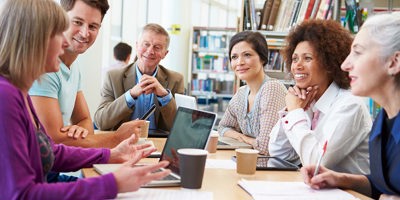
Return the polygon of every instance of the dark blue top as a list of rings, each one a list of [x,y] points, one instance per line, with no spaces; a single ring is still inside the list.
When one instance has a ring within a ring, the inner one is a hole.
[[[378,115],[372,128],[369,142],[370,162],[371,174],[367,176],[371,184],[372,192],[372,197],[377,200],[381,194],[400,195],[400,124],[400,118],[399,114],[395,117],[389,120],[386,113],[383,108],[382,110]]]

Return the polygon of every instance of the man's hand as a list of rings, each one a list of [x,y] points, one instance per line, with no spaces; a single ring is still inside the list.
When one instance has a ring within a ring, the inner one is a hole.
[[[141,131],[141,127],[145,127],[144,126],[146,122],[143,120],[134,120],[132,121],[126,122],[121,125],[116,131],[115,134],[121,135],[123,138],[127,138],[131,136],[131,135],[135,135],[135,137],[132,142],[136,144],[139,139]]]
[[[130,94],[133,98],[137,98],[139,96],[143,94],[149,94],[153,93],[158,96],[161,97],[168,95],[168,91],[161,85],[155,77],[144,74],[141,79],[140,82],[130,89]]]
[[[134,87],[129,90],[130,91],[130,95],[134,98],[136,98],[142,94],[143,94],[143,90],[141,86],[140,87],[140,83],[134,86]]]
[[[161,97],[168,95],[168,91],[163,87],[155,77],[147,75],[143,75],[140,81],[140,85],[142,89],[144,94],[149,94],[153,93],[158,96]]]
[[[67,134],[67,136],[76,139],[80,138],[78,137],[84,138],[89,134],[88,130],[82,127],[75,125],[69,125],[71,126],[66,126],[61,128],[60,131]]]

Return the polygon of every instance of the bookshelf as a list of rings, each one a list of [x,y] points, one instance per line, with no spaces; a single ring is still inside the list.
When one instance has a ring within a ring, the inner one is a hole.
[[[206,104],[213,101],[217,101],[218,98],[226,98],[230,99],[233,95],[234,83],[235,76],[229,65],[228,50],[230,38],[237,32],[235,28],[200,27],[193,27],[191,34],[191,49],[189,53],[190,66],[189,67],[189,77],[190,82],[188,87],[190,96],[196,96],[199,101],[204,100]]]
[[[386,0],[242,0],[241,15],[238,26],[239,31],[248,30],[257,31],[265,35],[268,44],[270,55],[269,62],[264,71],[271,77],[276,78],[281,81],[287,86],[294,83],[291,79],[289,72],[287,72],[282,60],[280,53],[280,49],[284,47],[284,40],[291,28],[304,20],[311,19],[331,19],[339,21],[355,34],[362,23],[362,20],[366,18],[368,13],[372,14],[377,12],[400,11],[400,1]],[[241,81],[235,80],[236,88],[244,84]]]
[[[280,54],[280,50],[285,46],[284,40],[291,28],[307,19],[332,19],[340,22],[353,33],[356,33],[368,15],[382,12],[400,11],[400,1],[386,0],[259,0],[242,0],[242,4],[240,21],[238,27],[240,31],[247,30],[257,31],[265,35],[267,41],[270,54],[269,62],[264,70],[266,74],[281,81],[287,86],[295,83],[291,79],[290,73],[286,71],[285,67]],[[367,98],[366,103],[370,110],[371,117],[375,118],[381,108],[371,98]],[[238,87],[244,84],[236,79],[236,86]]]
[[[189,53],[189,66],[188,75],[189,79],[188,88],[188,94],[196,97],[199,108],[200,109],[217,113],[217,119],[216,126],[217,126],[224,113],[229,101],[232,97],[234,93],[235,74],[230,68],[228,51],[230,38],[237,32],[236,28],[203,27],[193,27],[190,35],[191,47]]]

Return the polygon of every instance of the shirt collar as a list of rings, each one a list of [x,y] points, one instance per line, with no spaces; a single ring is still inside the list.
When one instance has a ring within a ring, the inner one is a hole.
[[[135,67],[137,79],[138,82],[142,77],[143,75],[140,71],[137,63],[134,65],[136,65]],[[152,74],[153,77],[157,77],[156,76],[158,72],[158,66],[157,64],[155,72]]]
[[[400,130],[400,120],[399,113],[398,113],[395,118],[395,121],[392,128],[391,133],[393,136],[395,140],[396,144],[398,144],[400,140],[400,132],[397,130]]]
[[[382,129],[383,124],[386,116],[387,116],[386,112],[383,108],[379,113],[375,120],[374,125],[372,129],[370,139],[371,141],[375,139],[377,136],[381,135]],[[397,114],[395,121],[391,130],[390,129],[390,134],[392,135],[395,140],[396,144],[398,144],[400,140],[400,132],[396,131],[399,130],[400,130],[400,118],[399,114]],[[375,128],[376,127],[378,128]]]
[[[65,63],[61,61],[60,64],[60,68],[58,72],[55,73],[61,73],[66,80],[70,80],[69,79],[72,73],[72,70],[75,70],[75,67],[73,62],[69,68],[65,65]]]
[[[340,90],[339,86],[334,82],[332,82],[325,92],[323,94],[318,100],[319,101],[315,102],[315,106],[312,106],[312,111],[314,112],[318,110],[319,111],[325,114],[329,112],[330,106],[335,102]]]

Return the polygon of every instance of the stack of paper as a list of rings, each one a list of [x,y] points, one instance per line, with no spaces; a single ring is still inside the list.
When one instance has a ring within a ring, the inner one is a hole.
[[[245,190],[256,200],[265,199],[272,200],[276,199],[277,200],[296,200],[331,200],[347,200],[356,199],[355,197],[348,193],[339,189],[327,189],[315,190],[311,188],[302,182],[286,182],[264,181],[251,181],[243,179],[237,183]]]
[[[118,194],[117,199],[125,199],[146,200],[177,200],[181,199],[194,200],[212,200],[214,195],[210,192],[203,192],[195,190],[188,190],[184,189],[178,190],[156,189],[148,189],[142,188],[135,192],[123,193]]]

